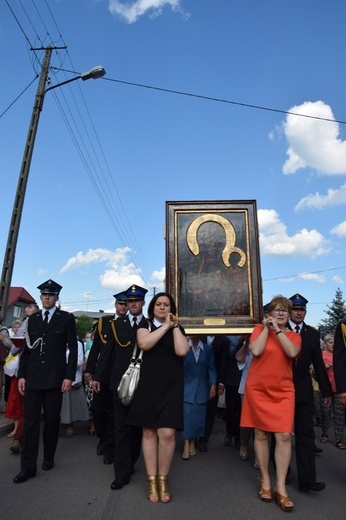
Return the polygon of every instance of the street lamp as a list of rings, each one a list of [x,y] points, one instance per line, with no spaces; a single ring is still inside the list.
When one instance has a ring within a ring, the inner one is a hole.
[[[37,91],[25,147],[14,203],[5,253],[0,284],[0,313],[4,322],[6,317],[9,292],[12,278],[16,249],[27,183],[37,130],[46,92],[71,82],[80,79],[84,80],[102,78],[106,72],[104,68],[100,66],[94,67],[88,71],[63,82],[49,87],[45,90],[51,56],[53,47],[46,47],[45,53]]]
[[[91,79],[98,79],[103,77],[106,73],[105,69],[101,66],[96,66],[91,69],[79,75],[65,81],[51,86],[46,89],[45,88],[44,94],[49,91],[56,88],[71,82],[81,79],[84,81]]]

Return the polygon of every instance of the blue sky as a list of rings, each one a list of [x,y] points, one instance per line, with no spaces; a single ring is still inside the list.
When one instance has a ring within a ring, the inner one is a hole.
[[[53,51],[51,84],[57,84],[73,76],[69,71],[80,73],[100,64],[108,71],[103,80],[77,81],[47,92],[37,134],[16,255],[12,285],[25,287],[35,298],[38,294],[36,287],[50,276],[62,285],[61,299],[64,309],[112,310],[113,294],[135,282],[146,287],[163,287],[165,256],[164,231],[166,200],[257,200],[259,222],[264,304],[279,292],[289,297],[298,291],[309,300],[307,321],[316,326],[346,277],[345,242],[346,163],[345,102],[346,71],[344,66],[346,3],[342,0],[197,0],[150,0],[128,1],[102,0],[6,0],[0,7],[0,38],[2,69],[1,115],[41,71],[42,51],[30,52],[30,46],[67,44],[69,49]],[[1,160],[1,205],[0,254],[4,254],[15,192],[38,81],[36,80],[0,118]],[[315,119],[159,91],[122,83],[116,80],[319,117]]]

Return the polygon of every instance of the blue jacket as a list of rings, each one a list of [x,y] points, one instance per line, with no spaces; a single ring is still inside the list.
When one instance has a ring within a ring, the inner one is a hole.
[[[204,350],[200,350],[199,358],[197,364],[191,347],[184,359],[184,402],[191,403],[197,402],[199,404],[203,404],[209,402],[209,397],[210,387],[212,384],[216,385],[217,379],[217,375],[215,367],[214,355],[213,348],[207,344],[203,344]]]

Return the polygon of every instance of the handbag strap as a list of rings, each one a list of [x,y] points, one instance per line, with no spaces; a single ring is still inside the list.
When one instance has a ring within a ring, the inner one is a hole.
[[[137,359],[136,355],[137,357],[137,350],[138,346],[137,344],[137,340],[135,340],[135,342],[131,359],[132,362],[133,358],[135,361],[142,360],[143,354],[143,350],[139,349],[140,351],[140,352]],[[151,323],[149,320],[147,320],[149,333],[152,330]]]
[[[142,359],[143,355],[143,350],[139,349],[136,340],[134,347],[131,359],[131,363],[133,361],[137,362],[137,361]],[[137,358],[137,349],[139,350],[139,354]]]

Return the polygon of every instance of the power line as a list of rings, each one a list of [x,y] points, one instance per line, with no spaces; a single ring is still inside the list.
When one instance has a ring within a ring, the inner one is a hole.
[[[268,107],[229,100],[193,93],[164,88],[155,86],[115,79],[106,77],[101,78],[106,81],[114,82],[131,86],[153,90],[184,96],[200,99],[217,102],[239,106],[249,108],[283,114],[286,115],[293,115],[299,117],[303,117],[323,121],[337,123],[345,125],[346,121],[339,120],[317,116],[307,114],[303,114],[285,110]],[[64,69],[59,69],[66,72],[78,74],[78,72]]]
[[[186,92],[169,89],[126,81],[104,77],[103,80],[119,83],[132,86],[159,91],[173,94],[191,97],[200,99],[234,105],[243,107],[272,112],[279,113],[287,115],[291,115],[319,120],[324,121],[330,122],[334,122],[345,125],[346,121],[337,120],[333,119],[310,115],[308,114],[302,114],[268,107],[229,100],[197,94]]]
[[[140,247],[137,241],[116,186],[115,180],[108,163],[82,91],[78,85],[81,98],[99,149],[98,153],[94,146],[95,140],[91,138],[85,121],[81,112],[79,104],[70,88],[70,92],[81,123],[77,124],[73,112],[63,91],[53,93],[57,105],[66,126],[94,189],[122,245],[130,247],[127,254],[144,280],[148,282],[151,278],[151,273]],[[21,1],[19,2],[40,44],[44,50],[42,41]],[[52,12],[46,1],[45,3],[60,38],[64,41],[63,37]],[[47,25],[41,10],[39,18],[47,35],[52,39]],[[16,19],[32,50],[31,43],[18,19]],[[50,67],[50,70],[66,72],[60,67]],[[101,164],[99,153],[100,153],[106,166],[106,172]],[[82,127],[87,138],[88,145],[80,132]],[[73,68],[71,57],[67,50],[66,54]],[[34,0],[32,0],[33,7],[37,10]],[[63,101],[63,105],[59,100],[60,96]]]
[[[343,269],[345,269],[346,267],[346,266],[343,266],[339,267],[332,268],[316,271],[302,273],[285,276],[281,276],[274,278],[266,279],[262,280],[265,282],[270,281],[274,281],[284,279],[301,276],[304,274],[317,274],[332,271]]]
[[[0,115],[0,119],[16,102],[25,92],[34,82],[38,77],[38,75],[35,76],[35,77],[28,85],[14,100]]]

